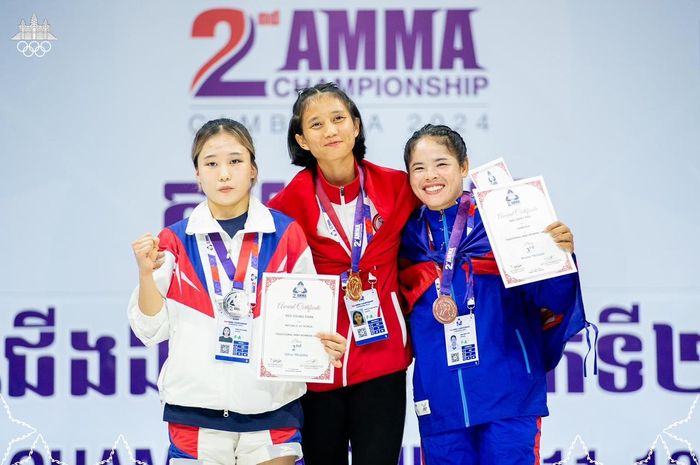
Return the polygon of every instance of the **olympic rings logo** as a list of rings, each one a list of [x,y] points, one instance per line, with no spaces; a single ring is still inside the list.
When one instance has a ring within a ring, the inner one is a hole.
[[[52,46],[50,42],[45,40],[41,41],[41,42],[34,40],[28,42],[23,40],[22,40],[17,43],[17,50],[21,53],[26,57],[31,57],[33,56],[42,57],[51,50]]]

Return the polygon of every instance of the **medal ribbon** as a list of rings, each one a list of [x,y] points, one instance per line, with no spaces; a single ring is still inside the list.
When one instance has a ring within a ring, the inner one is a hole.
[[[365,231],[367,235],[367,242],[369,243],[372,239],[374,232],[373,224],[372,223],[371,210],[369,205],[365,204],[364,207],[364,223]]]
[[[471,200],[471,196],[466,193],[462,195],[453,227],[448,241],[447,232],[448,228],[446,219],[443,212],[443,230],[445,243],[447,248],[443,265],[439,293],[443,296],[452,296],[452,281],[454,273],[455,255],[463,234],[467,222],[469,222],[469,227],[473,227],[473,215],[469,215]],[[466,294],[467,307],[471,309],[474,305],[472,271],[471,262],[467,256],[469,267],[467,279],[467,296]],[[431,249],[435,249],[433,238],[427,218],[426,223],[429,245]]]
[[[360,180],[360,187],[356,201],[355,211],[352,232],[352,242],[349,241],[339,220],[323,187],[319,178],[316,178],[316,193],[320,202],[322,213],[326,214],[343,241],[351,250],[351,270],[355,273],[359,272],[359,265],[365,228],[366,217],[369,217],[369,208],[365,209],[364,198],[364,177],[362,169],[358,165],[358,169]]]
[[[233,283],[233,288],[243,290],[247,271],[247,265],[250,262],[252,268],[257,270],[259,249],[257,233],[246,233],[244,236],[238,260],[238,265],[235,266],[229,256],[223,240],[220,234],[216,232],[208,235],[209,240],[213,247],[219,260],[224,268],[228,277]],[[216,259],[213,255],[208,254],[214,288],[217,295],[222,295],[217,263]]]

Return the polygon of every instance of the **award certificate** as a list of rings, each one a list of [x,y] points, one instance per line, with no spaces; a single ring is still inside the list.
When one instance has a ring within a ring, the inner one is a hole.
[[[557,220],[543,177],[534,177],[487,189],[474,189],[474,195],[505,286],[507,288],[576,272],[576,267],[571,255],[558,247],[548,233],[544,232],[545,227]]]
[[[330,358],[316,334],[320,332],[335,332],[338,300],[339,296],[339,277],[331,275],[313,275],[274,273],[264,273],[262,280],[261,316],[263,320],[258,378],[269,380],[313,382],[318,383],[332,383],[334,370],[330,362]]]
[[[476,189],[485,189],[500,185],[507,184],[513,182],[513,179],[507,166],[502,157],[475,168],[469,171],[469,176]]]

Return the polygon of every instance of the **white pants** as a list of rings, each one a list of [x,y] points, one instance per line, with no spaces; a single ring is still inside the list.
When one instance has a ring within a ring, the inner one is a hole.
[[[171,444],[168,455],[168,459],[176,459],[197,460],[207,465],[254,465],[280,457],[293,456],[298,460],[302,458],[301,441],[301,436],[297,428],[289,428],[237,433],[190,426],[173,423],[168,423]]]

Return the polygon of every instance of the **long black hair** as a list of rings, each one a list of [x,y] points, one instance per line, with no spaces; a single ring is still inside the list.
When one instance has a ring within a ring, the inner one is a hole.
[[[352,117],[359,125],[359,132],[355,139],[355,143],[353,149],[353,155],[357,161],[363,160],[366,150],[365,139],[362,119],[358,108],[349,96],[333,82],[327,82],[318,84],[314,86],[305,88],[300,91],[292,109],[292,116],[289,123],[287,141],[289,154],[292,164],[308,168],[316,167],[316,160],[310,151],[303,149],[298,143],[295,136],[303,134],[302,121],[304,112],[312,99],[320,95],[329,94],[334,96],[344,103]]]

